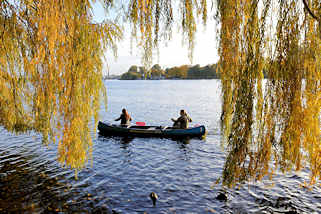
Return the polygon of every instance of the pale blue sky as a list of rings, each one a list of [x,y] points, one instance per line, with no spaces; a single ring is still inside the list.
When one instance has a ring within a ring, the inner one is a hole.
[[[184,65],[186,64],[191,65],[199,64],[202,66],[215,63],[218,61],[215,27],[215,22],[210,20],[209,19],[206,30],[201,26],[196,36],[194,53],[193,62],[191,63],[188,57],[188,44],[186,43],[182,46],[182,39],[181,35],[173,30],[173,39],[166,44],[160,44],[160,55],[158,59],[156,53],[152,63],[154,64],[158,63],[163,69],[170,67]],[[131,55],[129,31],[125,32],[124,39],[118,45],[118,57],[115,59],[110,51],[107,51],[106,56],[106,64],[103,72],[106,73],[109,67],[109,74],[120,74],[126,72],[131,65],[141,66],[141,51],[134,42]],[[105,16],[104,11],[99,2],[94,5],[94,20],[97,22],[101,22]]]

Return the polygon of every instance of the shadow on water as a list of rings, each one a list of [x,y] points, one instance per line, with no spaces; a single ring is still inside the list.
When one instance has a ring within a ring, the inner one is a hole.
[[[128,137],[112,136],[108,136],[98,135],[98,140],[101,141],[108,141],[119,142],[121,144],[121,148],[122,148],[126,149],[129,145],[135,138],[133,137]]]
[[[129,143],[133,141],[134,138],[127,137],[123,137],[120,139],[120,143],[125,147],[127,147]]]
[[[46,163],[30,163],[29,160],[35,157],[25,157],[18,154],[8,154],[4,151],[0,151],[0,213],[57,213],[61,212],[74,213],[74,212],[81,213],[93,212],[104,213],[110,213],[108,207],[93,205],[98,203],[90,200],[90,194],[84,192],[72,186],[68,181],[74,176],[72,171],[66,174],[66,170],[56,169],[46,170]]]
[[[186,150],[188,146],[190,143],[190,139],[185,139],[187,140],[180,140],[175,142],[178,144],[178,145],[180,149],[185,150]]]
[[[201,137],[196,137],[192,138],[188,137],[180,137],[162,138],[156,138],[152,137],[144,138],[140,137],[118,136],[107,136],[99,134],[98,135],[98,139],[102,141],[119,141],[120,143],[125,145],[131,143],[135,138],[140,139],[157,139],[159,140],[164,139],[168,139],[184,145],[189,144],[191,141],[191,139],[202,140],[206,139],[206,135],[205,135]]]

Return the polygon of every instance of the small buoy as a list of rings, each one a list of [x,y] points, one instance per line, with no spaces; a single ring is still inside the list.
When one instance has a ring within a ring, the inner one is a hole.
[[[154,206],[156,205],[156,202],[158,198],[157,194],[155,192],[151,192],[150,195],[149,195],[152,201]]]

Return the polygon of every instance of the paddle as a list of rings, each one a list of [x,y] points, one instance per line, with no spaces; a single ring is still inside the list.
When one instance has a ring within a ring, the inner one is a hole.
[[[145,126],[146,125],[145,122],[136,122],[136,125],[139,126]]]

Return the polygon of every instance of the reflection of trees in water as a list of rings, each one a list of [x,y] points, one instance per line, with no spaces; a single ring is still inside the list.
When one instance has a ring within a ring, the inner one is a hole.
[[[48,166],[44,163],[36,163],[36,167],[29,161],[34,157],[26,157],[14,154],[10,155],[0,152],[0,160],[1,164],[0,173],[0,212],[11,213],[22,213],[20,212],[35,213],[62,212],[90,212],[95,211],[108,212],[107,207],[101,206],[97,206],[98,202],[89,201],[88,199],[90,194],[81,191],[76,188],[72,188],[71,184],[65,182],[66,178],[61,175],[57,176],[57,171],[62,169],[51,169],[49,173],[44,172]],[[72,199],[77,198],[77,201]]]

